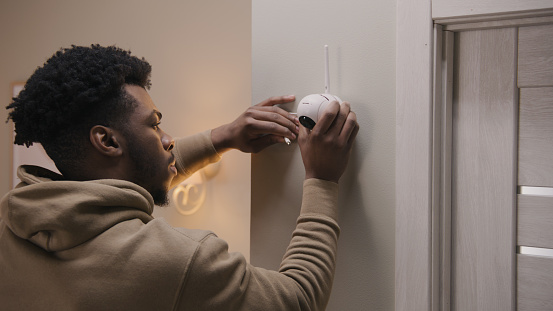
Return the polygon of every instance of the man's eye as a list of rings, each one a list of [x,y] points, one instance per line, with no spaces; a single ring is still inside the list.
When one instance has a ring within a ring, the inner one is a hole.
[[[154,130],[159,130],[159,125],[162,123],[159,122],[153,125]]]

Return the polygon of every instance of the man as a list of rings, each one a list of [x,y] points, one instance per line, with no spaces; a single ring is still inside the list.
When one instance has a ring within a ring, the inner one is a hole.
[[[8,108],[16,130],[15,143],[29,145],[40,142],[62,175],[34,166],[22,166],[17,172],[22,182],[1,200],[0,241],[0,305],[2,310],[323,310],[327,303],[333,280],[338,233],[337,214],[338,182],[345,169],[358,128],[356,117],[347,104],[332,103],[312,131],[300,127],[297,118],[275,105],[295,100],[293,96],[272,98],[248,109],[232,123],[175,141],[160,128],[161,114],[148,94],[151,67],[146,61],[118,48],[95,46],[61,49],[30,77],[24,89]],[[198,169],[219,159],[224,152],[233,149],[249,152],[257,152],[272,144],[282,142],[285,137],[298,140],[305,168],[304,194],[298,223],[279,271],[270,271],[249,265],[240,254],[228,253],[226,243],[210,232],[170,227],[165,221],[151,217],[154,204],[166,205],[168,190]]]

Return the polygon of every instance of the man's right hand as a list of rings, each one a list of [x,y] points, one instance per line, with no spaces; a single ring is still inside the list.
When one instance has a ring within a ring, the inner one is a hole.
[[[322,116],[311,131],[302,126],[300,129],[298,140],[306,173],[305,179],[314,178],[326,180],[338,183],[347,166],[353,143],[358,132],[359,128],[355,113],[351,111],[349,103],[345,102],[341,104],[335,101],[327,106]]]

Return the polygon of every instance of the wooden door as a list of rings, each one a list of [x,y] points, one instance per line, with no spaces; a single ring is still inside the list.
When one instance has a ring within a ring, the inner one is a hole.
[[[518,177],[517,250],[517,309],[523,311],[553,310],[553,24],[527,27],[520,27],[518,35],[518,85],[520,92]]]
[[[516,27],[459,32],[455,34],[453,71],[451,186],[451,223],[450,310],[553,310],[553,257],[549,257],[553,247],[553,194],[524,194],[526,186],[544,190],[553,186],[553,25]]]

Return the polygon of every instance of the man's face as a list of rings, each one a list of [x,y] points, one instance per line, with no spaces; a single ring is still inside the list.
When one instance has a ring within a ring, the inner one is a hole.
[[[137,106],[129,117],[127,129],[123,132],[126,143],[127,156],[130,161],[129,170],[130,180],[146,189],[153,196],[155,204],[164,205],[168,203],[168,197],[167,195],[171,181],[176,175],[175,160],[171,151],[174,145],[173,138],[161,130],[159,126],[161,118],[161,114],[154,104],[146,90],[141,87],[133,85],[126,85],[125,89],[129,95],[133,97],[136,101]]]

